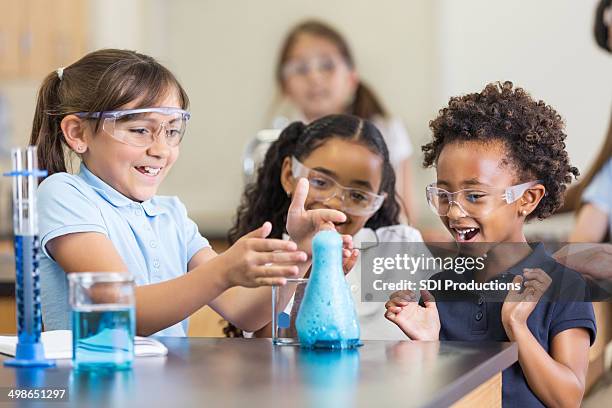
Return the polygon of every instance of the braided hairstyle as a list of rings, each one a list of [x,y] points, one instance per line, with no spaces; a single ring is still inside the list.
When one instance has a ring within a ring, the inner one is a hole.
[[[229,230],[228,237],[231,244],[237,241],[240,237],[262,225],[266,221],[270,221],[272,225],[271,238],[281,238],[285,230],[287,214],[291,199],[286,194],[281,184],[281,172],[284,159],[293,156],[301,161],[309,156],[311,152],[331,138],[339,138],[353,141],[362,144],[383,159],[383,174],[379,194],[386,193],[387,197],[382,206],[367,222],[365,226],[374,229],[399,223],[400,204],[395,192],[395,173],[390,163],[388,149],[380,132],[371,122],[352,115],[340,114],[326,116],[306,125],[301,122],[294,122],[284,129],[277,140],[271,145],[258,171],[256,180],[247,186],[238,209],[233,227]]]
[[[270,221],[273,229],[268,237],[280,239],[286,230],[287,214],[291,200],[285,192],[281,183],[281,170],[285,158],[293,156],[301,161],[309,156],[311,152],[333,138],[339,138],[356,142],[362,144],[383,159],[382,182],[378,194],[386,192],[387,196],[381,208],[366,222],[365,226],[374,229],[399,223],[400,203],[395,192],[395,174],[389,159],[389,153],[381,133],[371,122],[352,115],[341,114],[325,116],[307,125],[299,121],[291,124],[282,131],[279,137],[270,147],[258,170],[256,180],[246,186],[238,209],[233,227],[228,231],[228,239],[231,245],[245,234],[259,227],[266,221]],[[243,332],[229,322],[222,330],[227,337],[239,337]]]

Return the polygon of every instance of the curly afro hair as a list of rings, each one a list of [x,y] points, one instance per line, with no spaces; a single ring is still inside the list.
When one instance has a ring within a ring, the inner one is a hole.
[[[554,109],[543,101],[536,101],[524,90],[508,82],[488,84],[482,92],[451,98],[447,107],[440,110],[438,117],[430,122],[429,126],[433,133],[433,141],[422,146],[425,167],[434,166],[444,146],[456,141],[502,142],[507,152],[510,166],[516,171],[518,184],[538,178],[545,187],[546,193],[537,207],[527,218],[543,219],[554,213],[563,203],[566,185],[579,175],[578,169],[570,164],[565,143],[564,121]]]

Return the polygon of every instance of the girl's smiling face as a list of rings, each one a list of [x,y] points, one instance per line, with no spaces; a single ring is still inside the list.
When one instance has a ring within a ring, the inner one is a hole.
[[[440,218],[457,242],[484,242],[493,243],[526,241],[523,231],[524,218],[534,210],[544,194],[544,187],[540,185],[527,190],[517,201],[508,204],[501,197],[505,188],[531,180],[520,180],[516,170],[510,159],[505,145],[500,141],[485,143],[477,141],[467,141],[463,142],[453,142],[443,147],[437,160],[437,187],[452,192],[464,189],[472,189],[480,191],[495,189],[500,191],[495,208],[487,214],[477,218],[464,213],[456,204],[451,205],[447,215]]]
[[[84,140],[87,149],[81,157],[89,170],[120,193],[133,200],[141,202],[153,197],[179,155],[179,147],[167,145],[163,134],[158,136],[153,144],[148,147],[136,147],[120,142],[102,130],[93,135],[86,130]],[[180,101],[175,92],[171,92],[157,103],[155,107],[170,107],[181,108]],[[151,117],[161,122],[165,120],[164,115],[152,113]],[[123,110],[137,107],[136,101],[121,107]]]
[[[348,66],[335,44],[323,37],[310,34],[300,34],[291,48],[288,59],[284,66],[283,83],[283,91],[310,121],[329,114],[343,113],[350,103],[358,83],[357,73],[352,68]]]
[[[308,156],[301,158],[302,165],[325,174],[343,186],[379,194],[382,179],[383,165],[383,159],[361,143],[335,137],[327,140],[321,145],[314,149]],[[339,233],[343,234],[354,235],[363,228],[368,220],[374,214],[358,216],[345,212],[347,221],[336,226]],[[305,206],[307,210],[313,209],[328,208],[342,211],[343,205],[338,191],[337,195],[323,202],[313,200],[312,193],[308,195]],[[291,158],[285,158],[281,173],[281,182],[285,190],[292,194],[294,190],[296,183],[291,170]]]

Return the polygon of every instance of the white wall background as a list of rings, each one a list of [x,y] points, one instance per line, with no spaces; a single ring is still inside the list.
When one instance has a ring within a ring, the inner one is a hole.
[[[612,56],[597,48],[592,33],[593,15],[598,0],[516,0],[510,1],[492,0],[438,0],[436,13],[439,38],[436,44],[439,87],[436,92],[435,104],[443,104],[450,95],[480,90],[485,82],[508,79],[530,91],[535,98],[542,99],[553,106],[566,120],[568,138],[567,143],[572,161],[585,173],[605,135],[612,108]]]
[[[161,194],[177,194],[186,204],[191,216],[199,222],[205,235],[223,234],[230,224],[242,190],[241,161],[242,148],[258,129],[266,126],[267,114],[276,92],[273,75],[278,49],[285,33],[297,22],[308,17],[318,17],[334,25],[349,39],[362,77],[372,85],[390,111],[404,120],[415,144],[415,200],[424,223],[437,223],[426,208],[421,191],[434,175],[419,169],[421,159],[419,146],[429,138],[427,123],[452,95],[481,90],[488,81],[509,79],[551,104],[567,119],[569,157],[585,171],[602,141],[612,105],[612,57],[597,49],[592,36],[592,21],[596,0],[377,0],[302,0],[232,0],[88,0],[90,5],[90,48],[114,47],[135,49],[153,55],[177,74],[190,95],[193,116],[177,164],[162,188]],[[38,83],[25,81],[0,85],[11,104],[12,138],[16,143],[27,141]]]
[[[163,191],[177,191],[190,209],[193,217],[201,219],[203,231],[226,227],[238,203],[242,188],[241,157],[244,146],[257,130],[269,125],[266,120],[271,105],[276,95],[274,73],[278,50],[285,35],[294,24],[308,17],[321,18],[335,26],[350,40],[362,77],[373,85],[380,97],[393,113],[402,117],[413,135],[419,139],[425,134],[427,117],[431,116],[431,71],[433,54],[430,41],[423,40],[432,38],[431,7],[428,0],[410,1],[345,1],[331,0],[297,1],[270,0],[263,2],[236,1],[232,2],[181,0],[172,3],[168,16],[166,62],[177,74],[189,91],[194,114],[180,158]]]

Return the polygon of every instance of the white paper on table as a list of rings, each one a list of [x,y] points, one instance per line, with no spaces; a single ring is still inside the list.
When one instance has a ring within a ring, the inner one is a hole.
[[[41,340],[45,353],[45,358],[50,359],[68,359],[72,358],[72,331],[67,330],[44,331],[41,336]],[[145,337],[135,336],[134,343],[134,351],[136,357],[165,356],[168,352],[167,348],[159,341],[149,337]],[[16,351],[17,336],[0,336],[0,353],[5,354],[10,356],[14,356]]]

